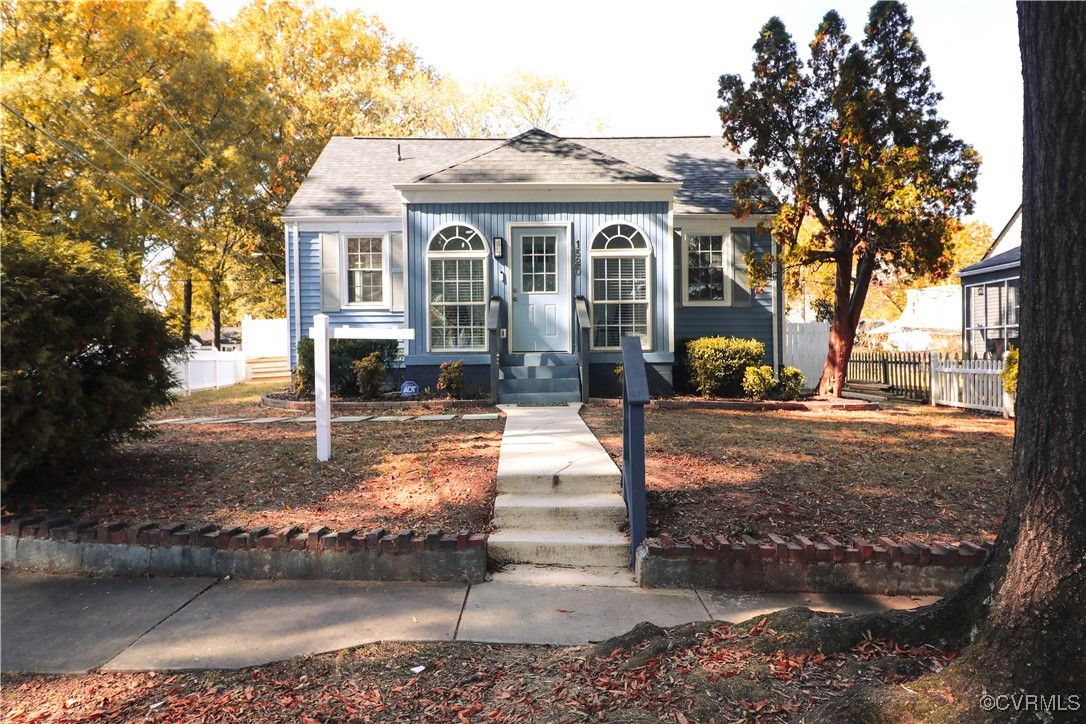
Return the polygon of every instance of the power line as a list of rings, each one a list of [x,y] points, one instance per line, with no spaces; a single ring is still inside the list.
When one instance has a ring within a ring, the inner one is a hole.
[[[180,196],[198,205],[199,201],[178,190],[173,189],[150,174],[144,169],[133,161],[124,153],[118,149],[105,137],[94,128],[93,121],[72,104],[66,102],[62,104],[69,110],[81,116],[87,123],[87,128],[100,140],[116,153],[129,165],[153,184],[164,191],[176,197]],[[184,209],[195,217],[196,213],[191,209]]]
[[[43,128],[28,119],[5,102],[0,99],[0,105],[32,128],[45,136],[56,144],[112,181],[127,191],[142,202],[164,214],[187,231],[192,231],[183,222],[175,217],[173,213],[146,198],[139,192],[107,171],[98,166],[80,151],[71,147]]]

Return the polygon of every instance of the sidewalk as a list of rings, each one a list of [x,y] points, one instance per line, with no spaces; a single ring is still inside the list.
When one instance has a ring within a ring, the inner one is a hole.
[[[0,573],[0,667],[5,672],[78,673],[101,669],[107,671],[213,669],[245,668],[302,655],[333,651],[378,641],[407,640],[571,645],[593,643],[627,631],[642,620],[666,627],[695,620],[740,621],[795,605],[823,610],[857,612],[916,607],[936,600],[930,597],[881,597],[857,595],[732,593],[719,591],[537,586],[494,582],[473,585],[328,581],[239,581],[208,579],[120,579],[6,572]]]

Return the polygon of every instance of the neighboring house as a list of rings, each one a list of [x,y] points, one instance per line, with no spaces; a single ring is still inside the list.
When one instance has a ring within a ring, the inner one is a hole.
[[[1021,208],[1019,206],[981,261],[964,269],[956,275],[961,279],[963,305],[962,310],[962,332],[963,354],[967,357],[1000,357],[1008,351],[1018,347],[1021,232]]]
[[[879,340],[886,346],[899,351],[923,351],[944,349],[952,342],[956,343],[960,333],[958,318],[962,297],[960,287],[951,285],[906,290],[906,305],[900,317],[894,321],[867,331],[868,337]]]
[[[580,355],[587,355],[593,392],[616,392],[621,336],[640,336],[656,393],[670,390],[677,344],[706,334],[757,338],[765,344],[767,363],[779,365],[782,315],[780,285],[750,290],[742,254],[774,252],[774,241],[756,230],[760,218],[734,219],[731,186],[744,175],[719,137],[563,138],[535,129],[510,139],[332,138],[285,212],[291,365],[299,337],[307,336],[315,314],[329,314],[331,326],[413,329],[414,339],[405,343],[406,375],[421,387],[434,385],[441,362],[463,360],[470,386],[486,389],[489,380],[488,315],[497,310],[500,333],[501,401],[556,401],[581,399],[575,372]],[[577,304],[584,304],[590,320],[589,348],[579,349]]]

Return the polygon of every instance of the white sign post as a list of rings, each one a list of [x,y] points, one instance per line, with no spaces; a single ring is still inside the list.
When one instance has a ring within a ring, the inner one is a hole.
[[[314,342],[315,390],[315,408],[317,440],[317,459],[323,463],[331,458],[331,415],[330,392],[330,339],[414,340],[415,334],[414,329],[392,328],[383,328],[371,329],[344,327],[330,328],[328,315],[319,314],[314,316],[314,326],[309,329],[309,336]]]

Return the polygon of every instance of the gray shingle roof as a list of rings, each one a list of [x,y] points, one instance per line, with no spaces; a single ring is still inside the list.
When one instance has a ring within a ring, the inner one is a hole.
[[[730,213],[735,202],[730,190],[736,181],[751,173],[737,169],[737,156],[726,149],[719,137],[642,137],[560,138],[536,130],[511,139],[477,139],[332,137],[285,211],[283,216],[400,215],[403,199],[393,185],[418,181],[437,184],[455,182],[654,182],[678,180],[684,185],[676,191],[674,213]]]
[[[1003,266],[1021,264],[1021,247],[1016,247],[1008,251],[989,258],[961,270],[957,276],[970,276],[983,273],[990,270]]]
[[[594,183],[617,182],[665,182],[674,181],[582,144],[558,137],[538,129],[533,129],[511,139],[507,142],[440,170],[420,176],[417,181],[427,183]]]

